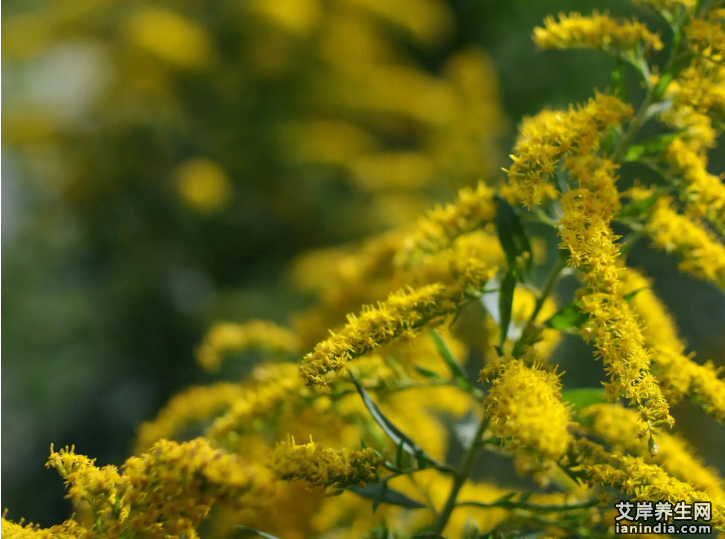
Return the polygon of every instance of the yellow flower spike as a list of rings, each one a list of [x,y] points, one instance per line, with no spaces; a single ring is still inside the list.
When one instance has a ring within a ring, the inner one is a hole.
[[[710,502],[712,506],[712,527],[725,528],[725,500],[715,497],[695,488],[689,483],[673,477],[658,465],[645,463],[644,458],[616,453],[608,453],[602,446],[585,439],[578,439],[572,446],[572,452],[576,455],[575,470],[581,470],[587,478],[589,482],[604,486],[612,486],[618,488],[626,495],[636,500],[647,501],[668,501],[673,504],[681,501],[687,503],[698,501]]]
[[[654,210],[650,215],[646,224],[646,232],[652,239],[656,246],[668,252],[675,252],[680,258],[679,269],[695,277],[712,283],[725,291],[725,246],[717,240],[714,234],[695,220],[677,213],[673,208],[669,199],[661,199]]]
[[[668,399],[675,403],[686,396],[703,407],[706,412],[712,414],[719,422],[725,422],[725,381],[721,376],[722,368],[717,368],[709,361],[702,365],[695,362],[692,357],[684,355],[685,345],[678,336],[678,332],[673,320],[662,301],[651,291],[649,281],[634,269],[623,268],[620,274],[622,282],[622,294],[637,292],[629,302],[635,312],[642,320],[644,337],[653,352],[652,357],[653,371]]]
[[[562,198],[563,215],[560,220],[562,245],[571,251],[569,264],[583,271],[583,282],[588,290],[580,298],[582,311],[589,315],[589,321],[583,330],[584,337],[594,340],[597,349],[596,357],[602,359],[611,381],[604,385],[610,397],[623,396],[640,409],[646,411],[648,432],[654,432],[651,425],[656,423],[672,425],[673,421],[669,413],[669,407],[661,392],[657,381],[650,372],[650,354],[646,347],[639,322],[628,303],[619,292],[619,248],[615,241],[616,237],[609,224],[620,207],[619,194],[616,188],[615,164],[610,160],[598,160],[592,156],[568,157],[566,165],[578,182],[580,187],[568,191]]]
[[[339,494],[344,487],[350,485],[363,485],[375,479],[379,459],[371,448],[360,450],[351,450],[347,449],[337,450],[319,445],[311,440],[308,444],[297,445],[293,437],[286,442],[282,442],[274,449],[267,462],[269,467],[280,479],[290,481],[306,481],[310,487],[323,487],[328,495]]]
[[[7,520],[4,515],[1,520],[1,533],[3,538],[10,539],[90,539],[92,536],[91,532],[83,527],[73,520],[68,520],[61,524],[44,529],[32,524],[17,523]]]
[[[153,421],[143,423],[139,429],[136,445],[138,451],[145,451],[159,439],[172,439],[186,427],[195,423],[205,421],[224,411],[236,402],[244,399],[245,389],[239,385],[225,382],[221,382],[207,386],[200,386],[192,387],[173,397],[159,413]]]
[[[561,386],[558,374],[543,369],[540,365],[527,366],[524,361],[510,358],[501,364],[493,385],[485,401],[487,413],[491,418],[494,432],[503,438],[513,437],[513,443],[538,452],[545,458],[557,459],[565,453],[572,437],[568,430],[570,419],[569,409],[561,402]]]
[[[220,323],[213,326],[205,336],[202,344],[197,352],[197,359],[204,369],[211,372],[217,370],[220,366],[224,355],[231,352],[240,352],[248,350],[259,349],[278,354],[292,354],[298,351],[299,343],[296,334],[288,329],[267,321],[259,320],[253,320],[243,323]]]
[[[158,529],[158,538],[168,534],[177,535],[190,532],[207,516],[212,505],[218,501],[233,507],[255,507],[271,494],[272,476],[263,466],[244,465],[237,456],[212,447],[207,439],[198,438],[181,444],[163,440],[154,445],[151,450],[141,456],[128,459],[123,467],[125,483],[124,501],[130,506],[127,526],[138,533]]]
[[[214,421],[209,428],[205,431],[205,435],[213,439],[218,439],[225,435],[242,430],[250,430],[254,429],[253,419],[262,419],[287,406],[293,406],[299,398],[303,385],[298,374],[298,365],[294,363],[282,363],[280,364],[261,364],[254,368],[251,382],[243,386],[240,396],[232,402],[228,410]]]
[[[598,94],[584,106],[573,107],[566,111],[545,110],[531,118],[526,118],[521,124],[512,157],[513,162],[507,171],[509,181],[507,189],[511,196],[519,200],[529,208],[545,200],[557,198],[558,194],[551,181],[554,177],[558,161],[564,157],[572,155],[586,156],[592,154],[599,146],[599,137],[601,132],[610,127],[617,125],[626,117],[632,114],[632,108],[616,97],[603,94]]]
[[[379,302],[377,306],[365,306],[360,316],[348,314],[348,322],[338,333],[334,333],[326,340],[316,345],[314,349],[304,357],[300,366],[300,375],[307,385],[328,385],[334,372],[343,369],[348,361],[361,356],[396,339],[404,339],[413,337],[425,327],[431,327],[441,324],[447,316],[454,313],[465,294],[459,289],[450,289],[441,284],[434,284],[416,288],[411,288],[392,293],[385,302]]]
[[[539,27],[534,30],[534,41],[541,49],[555,48],[559,49],[580,48],[590,48],[616,52],[633,51],[641,44],[650,49],[659,50],[663,49],[663,44],[659,37],[648,30],[645,25],[635,20],[616,21],[606,14],[602,15],[595,11],[592,16],[584,16],[575,12],[568,14],[560,14],[558,21],[551,15],[544,20],[544,27]]]
[[[475,189],[467,187],[460,190],[455,201],[444,206],[437,206],[421,219],[412,234],[406,238],[397,258],[398,265],[407,266],[417,262],[427,254],[436,252],[448,248],[457,237],[472,231],[495,217],[496,207],[494,199],[494,192],[481,181]]]
[[[579,413],[588,426],[591,420],[591,425],[588,429],[592,434],[606,443],[615,451],[643,457],[646,462],[657,464],[663,468],[666,472],[683,481],[687,481],[712,496],[725,499],[725,484],[715,468],[706,467],[685,440],[679,436],[663,433],[656,439],[660,449],[655,457],[651,457],[637,438],[641,430],[641,424],[636,411],[616,404],[597,404],[586,408]]]
[[[51,453],[47,466],[56,468],[66,481],[69,496],[77,505],[87,501],[97,516],[94,531],[112,537],[131,531],[156,539],[167,536],[193,533],[194,527],[205,518],[214,502],[222,502],[232,507],[253,507],[269,496],[272,477],[266,468],[243,464],[237,456],[212,447],[207,439],[200,438],[181,444],[164,440],[155,444],[147,453],[128,459],[119,471],[113,466],[98,468],[93,465],[93,460],[66,449]]]

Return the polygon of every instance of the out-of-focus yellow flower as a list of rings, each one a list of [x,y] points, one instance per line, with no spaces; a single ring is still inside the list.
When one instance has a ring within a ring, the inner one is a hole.
[[[680,8],[684,8],[688,12],[693,10],[697,3],[696,0],[633,0],[638,4],[645,4],[649,5],[657,11],[665,13],[669,16],[677,14]]]
[[[179,435],[185,427],[201,422],[205,422],[229,408],[233,403],[243,398],[245,391],[240,385],[224,382],[207,386],[198,386],[189,388],[172,398],[158,414],[155,420],[143,423],[139,429],[136,446],[139,451],[145,451],[160,439],[172,439]]]
[[[649,217],[646,226],[647,233],[658,247],[668,252],[675,252],[680,258],[679,267],[682,271],[700,279],[708,281],[725,290],[725,246],[704,226],[696,221],[678,213],[672,207],[670,199],[664,198],[659,200],[656,207]]]
[[[599,404],[585,408],[581,413],[587,424],[591,423],[590,432],[611,446],[612,450],[622,453],[630,453],[644,458],[646,462],[659,464],[664,470],[680,480],[690,482],[696,487],[705,491],[712,496],[725,499],[724,481],[719,477],[716,469],[704,466],[700,458],[696,456],[685,440],[680,437],[662,433],[657,440],[659,450],[655,456],[651,456],[637,439],[641,431],[641,423],[638,419],[636,411],[614,404]]]
[[[709,361],[702,365],[695,362],[692,355],[685,355],[685,344],[680,340],[674,321],[661,300],[654,294],[647,279],[636,271],[626,268],[621,271],[622,294],[636,293],[630,303],[635,312],[642,320],[643,333],[647,343],[653,351],[652,356],[653,372],[659,381],[666,396],[672,402],[676,402],[686,396],[703,407],[705,411],[711,414],[720,422],[725,422],[725,381],[720,376],[723,368],[717,368]]]
[[[510,358],[500,365],[499,371],[493,381],[493,385],[486,399],[487,414],[491,417],[494,432],[506,440],[513,447],[521,446],[539,452],[546,458],[557,459],[563,455],[572,439],[568,429],[570,418],[569,411],[561,400],[561,383],[558,375],[537,365],[527,366],[524,361]],[[482,375],[489,378],[492,373],[486,372]]]
[[[478,186],[474,189],[467,187],[458,192],[456,201],[443,206],[437,206],[421,219],[413,233],[406,238],[398,258],[400,265],[406,265],[419,259],[429,253],[434,253],[448,247],[458,236],[470,232],[495,216],[496,207],[493,190],[486,186],[483,182],[479,182]]]
[[[147,6],[136,9],[124,22],[125,33],[130,41],[136,45],[178,68],[193,69],[199,69],[205,67],[211,59],[212,53],[212,43],[205,29],[193,21],[176,12],[160,8]]]
[[[534,41],[541,49],[552,48],[564,49],[573,48],[591,48],[617,52],[632,51],[641,44],[648,48],[659,50],[663,49],[663,44],[659,37],[648,30],[645,25],[635,20],[618,22],[607,15],[602,15],[596,12],[591,16],[583,16],[575,11],[568,15],[561,13],[558,21],[552,16],[545,17],[543,28],[539,27],[534,30]]]
[[[260,320],[252,320],[244,323],[218,323],[209,330],[197,352],[197,359],[204,369],[211,372],[219,369],[225,355],[231,352],[242,352],[248,350],[260,349],[275,354],[288,355],[296,352],[299,347],[297,336],[290,330],[268,321]]]
[[[646,463],[641,457],[606,452],[602,446],[585,439],[577,439],[573,446],[573,451],[577,456],[576,464],[592,483],[619,488],[623,493],[641,501],[668,501],[673,504],[680,502],[691,503],[695,501],[703,501],[712,503],[712,525],[721,527],[725,525],[725,501],[721,498],[712,496],[695,488],[689,483],[678,479],[670,475],[658,465]]]
[[[212,213],[218,211],[230,200],[232,189],[231,182],[224,170],[214,162],[204,159],[195,159],[183,163],[174,170],[173,175],[177,190],[183,201],[193,208],[202,212]]]
[[[247,3],[249,8],[254,11],[265,16],[270,20],[287,30],[295,34],[306,35],[318,24],[323,14],[319,0],[249,0]]]
[[[407,30],[414,39],[424,44],[434,44],[446,37],[452,32],[454,23],[452,14],[446,4],[438,0],[400,0],[396,2],[388,2],[384,0],[344,0],[350,4],[357,5]]]

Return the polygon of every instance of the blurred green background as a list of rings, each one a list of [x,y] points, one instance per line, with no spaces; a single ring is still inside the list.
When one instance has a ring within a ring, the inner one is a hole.
[[[315,299],[291,277],[290,264],[305,252],[347,243],[410,222],[433,202],[449,200],[460,186],[498,177],[519,120],[544,108],[588,99],[594,88],[606,89],[615,59],[594,51],[536,52],[529,35],[546,14],[597,9],[637,16],[670,37],[655,16],[626,2],[490,0],[239,0],[159,2],[120,0],[9,0],[3,3],[3,109],[2,230],[3,268],[2,496],[11,518],[24,518],[47,526],[61,521],[69,512],[60,478],[43,467],[50,445],[73,445],[102,464],[120,462],[130,454],[137,425],[153,416],[174,391],[205,378],[194,362],[194,350],[212,321],[266,318],[282,323]],[[692,351],[721,365],[725,363],[725,298],[714,288],[678,274],[675,260],[641,244],[629,259],[656,279],[656,290],[671,308]],[[713,466],[725,467],[723,428],[695,409],[677,406],[678,425]],[[598,385],[602,367],[591,368],[590,350],[576,339],[567,339],[557,354],[568,386]],[[724,170],[725,151],[711,154],[712,172]],[[631,181],[638,171],[624,170],[623,181]],[[563,283],[560,294],[572,293],[573,283]]]

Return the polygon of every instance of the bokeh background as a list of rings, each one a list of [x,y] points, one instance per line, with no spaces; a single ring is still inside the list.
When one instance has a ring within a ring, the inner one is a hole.
[[[606,9],[616,14],[635,14],[670,36],[653,15],[626,2],[506,0],[235,0],[159,2],[123,0],[6,0],[2,22],[2,253],[3,257],[2,502],[13,518],[23,517],[46,526],[59,522],[70,512],[59,477],[43,467],[50,444],[73,444],[102,464],[122,462],[130,453],[138,424],[150,418],[174,392],[205,377],[194,361],[194,351],[212,321],[265,318],[289,325],[292,315],[315,302],[315,270],[324,280],[326,258],[370,235],[409,223],[434,202],[449,200],[460,186],[499,177],[519,120],[547,106],[565,106],[606,88],[615,59],[592,51],[536,52],[529,33],[549,13]],[[675,261],[641,243],[629,259],[656,279],[655,289],[673,311],[692,352],[725,364],[725,297],[714,288],[678,274]],[[723,428],[698,411],[677,406],[678,426],[713,466],[725,467]],[[596,386],[602,378],[600,365],[592,366],[588,346],[568,338],[557,353],[568,386]],[[712,171],[723,172],[725,152],[711,154]],[[576,283],[563,282],[559,295],[570,295]],[[623,182],[632,181],[640,171],[623,170]]]

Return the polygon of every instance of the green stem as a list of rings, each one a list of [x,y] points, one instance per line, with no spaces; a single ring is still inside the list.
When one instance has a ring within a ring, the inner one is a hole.
[[[517,509],[539,512],[562,512],[590,508],[600,504],[600,500],[594,499],[582,503],[567,505],[545,505],[531,504],[523,502],[518,502],[506,501],[486,503],[473,501],[465,501],[455,504],[458,506],[468,506],[482,508],[494,508]]]
[[[637,113],[630,123],[627,130],[624,135],[620,140],[612,157],[613,163],[620,163],[625,156],[628,149],[646,122],[649,108],[654,102],[654,92],[649,89],[644,100]]]
[[[515,357],[519,357],[528,341],[530,335],[535,326],[536,320],[546,300],[550,295],[559,279],[561,273],[567,266],[567,260],[560,256],[546,280],[542,289],[535,302],[534,309],[527,322],[518,340],[514,346],[512,354]]]
[[[434,523],[433,532],[438,534],[442,533],[452,513],[456,506],[457,497],[462,487],[468,479],[473,469],[480,451],[483,446],[482,437],[489,424],[489,419],[485,414],[480,422],[470,445],[463,455],[460,467],[454,478],[454,482],[444,508],[439,514]]]

